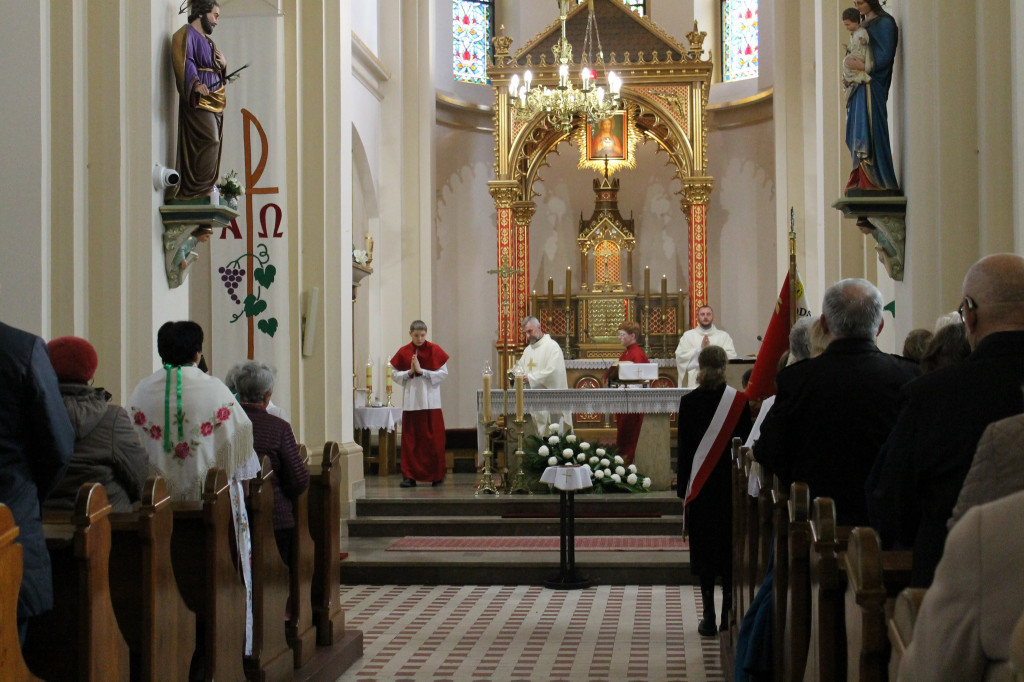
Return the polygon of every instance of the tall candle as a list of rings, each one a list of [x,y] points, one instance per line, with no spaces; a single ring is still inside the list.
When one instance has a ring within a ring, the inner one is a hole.
[[[566,307],[567,308],[571,307],[571,298],[572,280],[572,276],[571,267],[567,267],[566,272],[566,283],[565,287]]]
[[[645,307],[649,307],[650,303],[650,273],[649,266],[645,266],[644,271],[644,301]]]
[[[553,278],[549,277],[547,283],[548,306],[549,310],[554,309],[554,291]]]
[[[386,365],[386,390],[389,394],[392,390],[392,366],[389,361]]]
[[[679,288],[677,296],[676,323],[676,330],[680,335],[683,331],[684,303],[684,298],[683,290]]]
[[[538,296],[536,290],[534,289],[531,296],[531,309],[530,313],[531,315],[539,318],[538,300]]]
[[[491,390],[492,375],[488,372],[483,373],[483,419],[484,423],[488,423],[492,421]]]
[[[372,380],[373,370],[372,363],[368,357],[368,361],[366,367],[366,387],[368,394],[372,392]]]
[[[523,421],[524,417],[524,403],[523,380],[523,375],[517,372],[514,383],[516,398],[516,419],[519,421]]]
[[[661,282],[661,311],[663,315],[666,314],[667,304],[667,276],[663,274]]]

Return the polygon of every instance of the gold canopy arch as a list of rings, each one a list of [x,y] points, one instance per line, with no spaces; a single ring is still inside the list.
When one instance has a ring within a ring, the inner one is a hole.
[[[707,300],[707,204],[714,180],[707,173],[707,136],[706,111],[713,67],[710,55],[702,48],[706,34],[696,27],[686,35],[690,46],[685,48],[646,18],[630,10],[619,0],[593,0],[597,24],[606,28],[605,44],[609,59],[596,65],[600,77],[611,69],[622,79],[621,98],[629,119],[642,136],[656,141],[660,151],[667,153],[682,184],[680,206],[688,221],[688,273],[690,318]],[[512,76],[531,69],[534,85],[556,87],[559,79],[557,61],[548,58],[561,26],[557,20],[514,55],[509,53],[513,38],[500,35],[494,39],[494,58],[487,71],[495,91],[495,179],[487,183],[496,207],[497,265],[509,274],[498,281],[498,342],[503,377],[512,357],[523,349],[519,321],[527,315],[529,299],[529,228],[536,209],[534,184],[549,152],[565,139],[577,134],[586,121],[578,116],[569,133],[552,124],[543,113],[529,120],[517,120],[511,109],[508,86]],[[571,9],[566,19],[566,34],[571,44],[582,45],[587,23],[587,3]],[[577,61],[570,66],[570,73],[578,73],[582,65]]]

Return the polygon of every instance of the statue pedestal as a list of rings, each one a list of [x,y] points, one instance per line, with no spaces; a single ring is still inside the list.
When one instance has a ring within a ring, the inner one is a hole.
[[[165,259],[165,266],[169,287],[173,289],[181,285],[187,276],[193,258],[175,263],[176,255],[196,228],[205,225],[215,229],[226,227],[239,216],[239,212],[225,205],[205,203],[180,203],[161,205],[159,209],[164,226],[163,243],[163,251]],[[181,267],[180,262],[186,262],[185,268]]]
[[[904,273],[906,228],[905,226],[906,196],[880,195],[881,196],[865,195],[863,196],[845,196],[833,202],[832,206],[842,212],[845,217],[856,218],[861,231],[872,236],[877,243],[875,249],[881,262],[893,280],[902,282]]]

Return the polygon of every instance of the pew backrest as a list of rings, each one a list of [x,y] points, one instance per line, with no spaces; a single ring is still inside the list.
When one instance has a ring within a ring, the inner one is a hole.
[[[838,560],[841,545],[837,530],[834,504],[831,498],[817,498],[813,501],[810,523],[812,545],[810,558],[811,614],[811,632],[805,680],[814,681],[846,680],[846,660],[844,606],[846,579]]]
[[[29,670],[23,658],[19,638],[17,622],[17,600],[23,572],[22,546],[15,541],[20,532],[8,507],[0,502],[0,678],[7,679],[13,682],[25,682],[38,679]]]
[[[872,528],[858,527],[851,532],[842,563],[847,576],[845,607],[847,650],[847,680],[864,682],[883,681],[887,679],[888,670],[887,666],[889,653],[885,611],[887,593],[883,578],[884,571],[879,538]]]
[[[340,466],[340,449],[337,443],[327,442],[324,447],[322,460],[319,466],[311,466],[311,479],[309,493],[309,521],[315,547],[314,558],[314,571],[311,593],[313,608],[313,617],[317,630],[317,645],[329,646],[344,635],[344,616],[340,604],[340,525],[341,519],[340,496],[341,475]]]
[[[314,547],[309,526],[309,491],[305,490],[293,502],[293,516],[295,520],[295,527],[289,562],[289,587],[290,619],[286,627],[287,639],[294,652],[294,667],[299,668],[309,661],[315,651],[316,633],[312,615],[311,587],[314,570]],[[309,461],[308,452],[305,445],[300,445],[300,457],[308,467]]]
[[[797,681],[803,679],[806,665],[811,623],[810,608],[811,595],[810,574],[810,550],[811,542],[810,519],[810,497],[808,486],[801,482],[795,482],[791,484],[788,505],[788,580],[783,650],[784,662],[784,679]]]

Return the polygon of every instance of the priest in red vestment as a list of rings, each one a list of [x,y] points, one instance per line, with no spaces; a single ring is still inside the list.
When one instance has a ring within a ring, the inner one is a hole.
[[[620,455],[625,461],[627,466],[633,462],[637,444],[643,421],[643,414],[616,414],[617,431],[616,436],[616,445]],[[633,321],[626,321],[620,325],[618,333],[619,339],[625,348],[618,362],[648,363],[649,360],[637,342],[641,330],[639,324]]]
[[[449,375],[446,364],[449,356],[441,347],[426,340],[427,326],[423,321],[417,320],[410,324],[411,343],[399,349],[390,362],[393,369],[393,380],[404,386],[403,405],[401,457],[402,487],[414,487],[417,481],[429,482],[435,486],[442,483],[445,475],[445,427],[441,407],[440,383]]]

